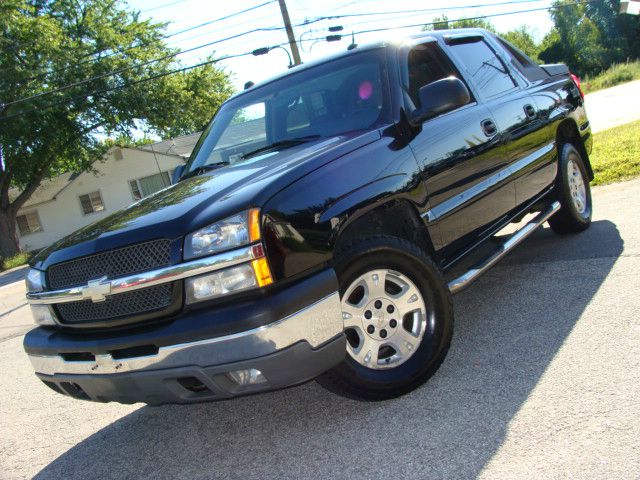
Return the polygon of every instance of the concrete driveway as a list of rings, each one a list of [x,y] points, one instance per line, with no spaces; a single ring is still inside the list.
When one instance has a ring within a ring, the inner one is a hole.
[[[640,119],[640,80],[638,80],[586,95],[585,100],[586,107],[593,133],[611,128]]]
[[[1,287],[0,340],[0,478],[212,478],[530,478],[640,478],[640,214],[640,180],[596,189],[594,223],[586,233],[560,238],[543,228],[473,286],[455,298],[456,330],[451,350],[441,369],[425,386],[399,399],[378,403],[361,403],[334,396],[313,383],[283,391],[211,404],[154,407],[87,403],[53,393],[37,380],[21,347],[21,332],[31,324],[19,284]]]

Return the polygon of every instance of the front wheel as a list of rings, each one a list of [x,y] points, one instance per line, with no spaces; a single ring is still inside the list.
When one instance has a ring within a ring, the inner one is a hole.
[[[591,223],[592,209],[592,202],[589,182],[585,164],[578,150],[572,144],[563,144],[558,164],[558,175],[556,181],[557,197],[561,204],[561,208],[554,216],[549,219],[549,224],[556,234],[576,233],[587,229]]]
[[[339,255],[336,268],[338,275],[345,333],[347,340],[347,354],[344,361],[318,379],[323,386],[344,396],[365,400],[381,400],[396,397],[415,389],[433,375],[444,359],[450,345],[453,329],[453,312],[450,293],[437,267],[419,248],[403,239],[381,236],[362,240]]]

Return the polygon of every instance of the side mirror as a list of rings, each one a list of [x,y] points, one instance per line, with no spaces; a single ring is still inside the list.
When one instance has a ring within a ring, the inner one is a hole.
[[[183,164],[177,166],[174,170],[172,174],[171,183],[174,184],[178,183],[185,170],[185,165],[181,165]]]
[[[453,110],[470,102],[471,96],[469,91],[464,83],[458,78],[451,76],[446,78],[438,80],[420,88],[419,93],[420,103],[420,107],[415,110],[412,116],[412,122],[417,124],[443,113]]]

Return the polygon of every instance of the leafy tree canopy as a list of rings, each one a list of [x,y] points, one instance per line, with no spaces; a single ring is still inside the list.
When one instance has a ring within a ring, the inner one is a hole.
[[[94,161],[102,156],[112,142],[105,142],[104,138],[131,139],[132,132],[141,130],[146,135],[174,136],[193,132],[201,128],[225,99],[233,92],[228,73],[213,64],[145,81],[183,67],[175,55],[178,51],[169,47],[163,40],[166,25],[142,19],[118,0],[2,0],[0,8],[0,256],[10,256],[16,252],[15,215],[43,180],[65,172],[89,170]],[[65,87],[72,84],[76,86],[19,103],[11,102]],[[11,202],[8,193],[12,185],[23,192]]]
[[[640,16],[619,14],[620,0],[607,0],[591,3],[581,3],[577,0],[570,1],[576,4],[571,7],[556,8],[550,12],[555,27],[544,39],[541,46],[540,59],[548,63],[561,62],[568,64],[572,71],[580,75],[597,74],[614,64],[640,58]],[[569,2],[556,0],[555,6],[565,5]]]
[[[537,62],[539,61],[538,56],[540,47],[536,42],[532,32],[527,26],[521,26],[500,35],[506,40],[518,48],[532,59]]]
[[[555,8],[548,11],[555,26],[539,44],[530,30],[526,25],[499,34],[533,59],[541,63],[565,63],[580,76],[597,74],[615,64],[640,58],[640,16],[618,14],[621,0],[603,0],[587,4],[582,0],[558,0],[553,4]],[[488,18],[473,18],[451,21],[444,15],[434,18],[434,25],[425,25],[424,30],[436,30],[475,27],[482,28],[496,33],[496,29]]]
[[[459,19],[451,22],[445,14],[434,18],[431,25],[426,25],[424,28],[425,31],[438,30],[465,28],[482,28],[494,32],[496,32],[495,28],[489,20],[482,18],[473,18]]]

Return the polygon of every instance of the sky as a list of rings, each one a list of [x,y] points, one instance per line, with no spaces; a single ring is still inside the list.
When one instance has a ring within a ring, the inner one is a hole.
[[[351,31],[355,32],[355,42],[361,44],[382,39],[407,35],[420,31],[421,27],[399,28],[384,32],[356,33],[365,30],[429,23],[434,17],[445,14],[450,20],[549,7],[552,0],[365,0],[326,0],[322,1],[286,0],[296,39],[301,39],[299,46],[303,62],[315,59],[344,50],[351,42]],[[259,28],[275,28],[279,30],[256,32],[186,53],[178,57],[185,66],[203,61],[210,55],[217,57],[249,52],[258,48],[287,43],[287,38],[278,3],[275,1],[252,11],[171,37],[166,40],[169,45],[184,50]],[[131,10],[140,11],[142,18],[150,18],[159,22],[167,22],[166,33],[170,34],[262,4],[269,0],[241,0],[235,1],[205,0],[127,0]],[[247,81],[259,82],[286,70],[289,60],[284,49],[274,49],[265,55],[240,57],[219,62],[232,76],[233,83],[239,91]],[[551,29],[552,24],[547,10],[533,12],[517,13],[489,18],[500,33],[522,25],[528,26],[539,40]],[[334,42],[325,42],[324,37],[329,34],[328,27],[343,26],[344,39]],[[367,14],[366,15],[316,21],[307,25],[294,26],[326,16]],[[414,12],[393,13],[401,10]],[[385,13],[380,15],[369,15],[378,12]]]

